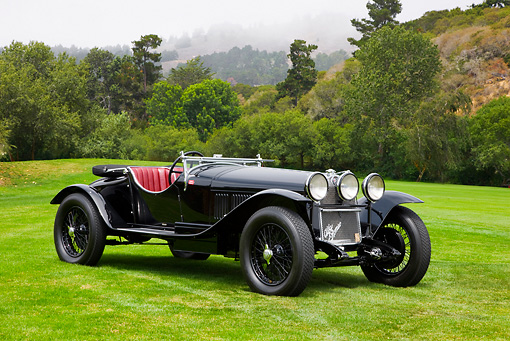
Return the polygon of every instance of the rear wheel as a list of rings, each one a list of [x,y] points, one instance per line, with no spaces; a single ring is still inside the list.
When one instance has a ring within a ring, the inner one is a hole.
[[[104,223],[95,205],[85,196],[79,193],[74,193],[65,198],[60,205],[55,219],[54,230],[54,240],[56,251],[60,259],[67,262],[88,265],[96,265],[103,253],[106,240],[106,235]]]
[[[382,283],[393,286],[403,287],[416,285],[424,276],[427,271],[430,262],[431,252],[431,247],[429,235],[425,225],[418,215],[406,207],[396,206],[379,229],[373,238],[385,243],[398,250],[402,255],[394,260],[367,265],[363,265],[360,267],[369,281]]]
[[[268,295],[297,296],[305,289],[311,277],[314,263],[314,248],[311,234],[306,224],[298,214],[285,208],[277,207],[268,207],[260,210],[252,215],[246,224],[241,236],[240,245],[240,260],[242,270],[248,284],[253,291]]]

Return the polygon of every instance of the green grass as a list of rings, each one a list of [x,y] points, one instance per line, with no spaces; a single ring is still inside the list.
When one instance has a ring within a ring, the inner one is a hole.
[[[59,261],[53,246],[52,226],[57,207],[48,203],[61,188],[73,183],[88,183],[97,178],[90,173],[91,165],[120,162],[113,160],[58,160],[40,162],[0,163],[0,287],[0,339],[55,339],[76,340],[113,339],[301,340],[305,339],[350,340],[404,339],[413,340],[476,339],[510,339],[510,189],[388,181],[387,188],[406,192],[423,199],[426,203],[408,205],[422,217],[430,232],[432,244],[432,260],[428,274],[415,288],[395,288],[368,282],[358,267],[323,269],[314,270],[313,277],[306,290],[297,298],[263,296],[250,292],[242,277],[239,262],[215,255],[205,262],[174,259],[166,246],[107,246],[98,267],[89,267],[69,264]]]

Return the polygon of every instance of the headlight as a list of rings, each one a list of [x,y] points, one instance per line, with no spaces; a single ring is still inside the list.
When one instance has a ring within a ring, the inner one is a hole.
[[[380,200],[384,194],[385,190],[385,186],[384,181],[381,176],[376,173],[371,173],[366,177],[362,183],[362,189],[364,196],[368,199],[373,202]]]
[[[319,173],[312,173],[308,178],[306,182],[305,187],[307,193],[313,200],[318,201],[322,200],[326,196],[328,189],[328,182],[326,178],[323,174]]]
[[[355,199],[358,194],[359,190],[359,184],[358,180],[352,172],[348,171],[341,174],[338,179],[337,186],[337,192],[340,198],[345,201],[349,201]]]

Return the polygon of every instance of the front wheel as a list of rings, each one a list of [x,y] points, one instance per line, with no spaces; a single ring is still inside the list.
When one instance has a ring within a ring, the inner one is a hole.
[[[429,235],[425,225],[418,215],[411,210],[405,207],[397,206],[389,215],[373,238],[387,244],[401,252],[401,256],[394,260],[377,263],[370,265],[362,265],[361,268],[366,277],[371,281],[398,287],[414,286],[422,279],[427,271],[430,262],[431,252],[431,247]]]
[[[103,253],[106,241],[106,235],[104,223],[95,205],[85,196],[79,193],[74,193],[65,198],[60,205],[56,215],[54,226],[54,240],[56,251],[60,259],[65,262],[89,265],[96,265]]]
[[[297,296],[305,289],[311,277],[314,264],[314,247],[311,234],[304,220],[296,213],[288,209],[280,207],[266,207],[253,214],[247,222],[241,235],[240,244],[240,261],[243,274],[250,288],[255,292],[268,295]]]

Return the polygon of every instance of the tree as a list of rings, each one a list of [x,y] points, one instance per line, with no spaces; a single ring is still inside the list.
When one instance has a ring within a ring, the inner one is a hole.
[[[282,82],[277,84],[278,96],[280,98],[287,96],[291,97],[295,106],[297,105],[298,99],[306,93],[316,84],[317,78],[317,72],[315,68],[315,63],[311,57],[311,53],[319,46],[311,44],[307,45],[305,41],[296,39],[290,46],[290,54],[287,54],[291,61],[292,67],[287,72],[287,78]]]
[[[115,86],[115,71],[113,62],[115,57],[111,52],[97,48],[93,48],[82,61],[82,63],[86,64],[89,72],[87,80],[87,94],[89,99],[97,102],[110,113],[112,109],[112,100],[115,95],[115,91],[118,87]]]
[[[112,111],[119,113],[123,111],[127,112],[131,116],[132,120],[145,120],[145,112],[144,101],[146,93],[144,93],[143,86],[143,75],[139,70],[135,63],[134,57],[125,55],[125,56],[115,58],[112,64],[112,70],[114,70],[114,83],[111,88],[112,92],[118,94],[112,101]]]
[[[150,52],[160,46],[162,39],[156,35],[152,34],[150,35],[141,36],[140,40],[131,42],[135,45],[132,49],[136,64],[143,71],[143,89],[145,94],[147,91],[147,86],[152,84],[158,80],[160,75],[161,65],[156,66],[155,63],[160,62],[161,57],[161,53]]]
[[[316,69],[319,71],[326,71],[335,65],[341,63],[349,58],[349,54],[344,50],[339,50],[329,54],[323,53],[318,53],[314,60],[316,65]]]
[[[502,8],[508,6],[510,6],[510,0],[485,0],[482,4],[478,4],[478,5],[473,4],[471,7],[474,8],[490,8],[495,7]]]
[[[186,128],[190,127],[189,120],[183,111],[181,98],[183,93],[182,88],[178,85],[172,85],[162,80],[154,85],[152,96],[147,101],[147,112],[149,116],[149,122],[156,125],[161,124],[171,126],[177,128]]]
[[[229,84],[216,78],[215,80],[206,80],[200,83],[189,86],[184,92],[182,96],[182,108],[191,126],[197,129],[201,140],[205,141],[209,135],[216,129],[230,124],[240,117],[241,111],[236,93],[231,88]]]
[[[62,54],[56,58],[49,47],[41,43],[33,42],[26,45],[14,41],[0,56],[0,121],[4,121],[9,125],[10,131],[9,143],[15,147],[16,155],[15,159],[22,160],[41,158],[48,158],[69,156],[79,142],[83,120],[89,105],[86,98],[85,71],[80,67],[76,65],[75,59]]]
[[[314,166],[318,169],[335,169],[338,171],[348,169],[352,162],[353,155],[350,141],[352,129],[353,128],[351,124],[346,124],[342,126],[338,121],[325,118],[320,119],[320,120],[313,122],[313,127],[316,133],[313,145],[314,152],[313,155],[313,160]]]
[[[11,160],[12,159],[10,151],[11,147],[9,143],[9,139],[10,131],[8,128],[7,123],[0,121],[0,161],[8,156]]]
[[[108,158],[123,158],[127,154],[123,147],[123,143],[128,138],[131,126],[129,116],[125,113],[121,113],[114,115],[107,115],[103,112],[99,117],[100,124],[98,124],[97,128],[85,137],[78,148],[78,152],[81,157]]]
[[[501,183],[510,183],[510,97],[502,97],[490,102],[478,110],[477,114],[470,119],[470,130],[473,143],[473,152],[477,169],[488,169],[499,175]]]
[[[179,128],[181,129],[162,125],[154,125],[156,126],[151,126],[146,129],[144,135],[145,144],[144,148],[146,152],[144,156],[145,159],[150,160],[165,161],[172,162],[179,153],[184,150],[203,150],[203,144],[199,139],[197,131],[191,128],[187,129]]]
[[[382,163],[386,152],[394,140],[392,136],[399,126],[402,127],[417,109],[423,99],[430,97],[437,88],[437,81],[436,77],[441,68],[438,49],[426,38],[418,33],[407,31],[401,27],[384,27],[375,33],[362,47],[355,56],[361,63],[360,72],[353,77],[346,100],[346,110],[349,115],[353,115],[358,130],[367,143],[373,141],[377,149],[378,160]]]
[[[170,84],[179,85],[183,90],[194,84],[198,84],[205,80],[211,80],[214,74],[209,67],[204,67],[204,62],[200,60],[200,55],[187,61],[185,65],[179,66],[176,68],[172,68],[169,76],[167,80]]]
[[[369,1],[366,5],[370,19],[352,19],[351,22],[358,32],[362,33],[362,38],[358,40],[352,38],[348,38],[348,41],[353,45],[360,47],[371,37],[373,33],[384,26],[388,25],[392,27],[396,26],[399,22],[394,19],[402,10],[402,6],[399,0],[372,0],[372,2]]]
[[[422,102],[418,110],[409,121],[405,132],[407,136],[406,145],[406,158],[411,162],[418,172],[417,182],[421,181],[426,171],[432,174],[434,178],[444,181],[448,171],[458,169],[469,145],[466,121],[460,114],[468,112],[471,105],[471,98],[459,92],[446,93],[442,92]]]
[[[217,78],[224,80],[232,79],[236,82],[256,86],[267,84],[275,85],[285,79],[288,68],[286,53],[282,51],[274,52],[261,51],[254,49],[249,45],[242,48],[234,47],[227,52],[216,52],[210,55],[205,55],[201,57],[205,64],[215,70]]]
[[[279,166],[288,167],[299,167],[303,169],[307,163],[311,163],[314,153],[313,142],[316,136],[311,120],[296,109],[281,113],[269,112],[248,116],[244,116],[235,122],[232,129],[217,129],[207,142],[207,147],[210,152],[219,152],[238,157],[252,157],[259,153],[265,158],[276,159]]]

